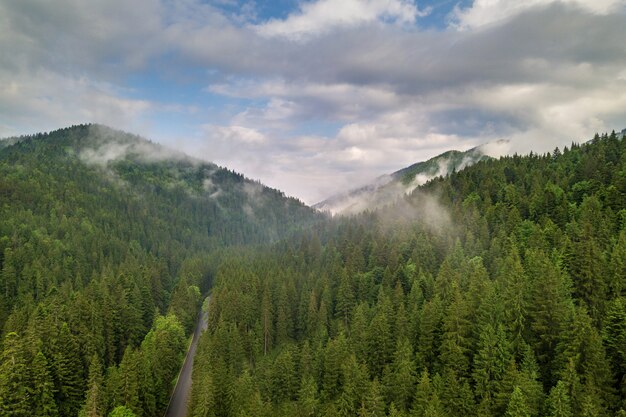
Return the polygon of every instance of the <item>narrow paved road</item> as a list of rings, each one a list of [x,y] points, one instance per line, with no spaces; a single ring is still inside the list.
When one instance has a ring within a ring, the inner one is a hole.
[[[193,363],[200,334],[207,328],[207,314],[201,310],[199,314],[197,325],[193,335],[192,341],[179,376],[178,381],[173,393],[168,407],[165,413],[165,417],[187,417],[187,402],[190,394],[192,382],[192,375]],[[210,303],[210,295],[208,298]]]

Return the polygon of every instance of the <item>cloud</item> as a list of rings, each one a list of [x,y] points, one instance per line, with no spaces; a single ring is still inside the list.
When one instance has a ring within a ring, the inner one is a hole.
[[[428,14],[428,10],[420,11],[413,2],[406,0],[343,0],[339,2],[332,0],[319,0],[303,3],[298,11],[289,15],[285,20],[273,19],[254,28],[263,37],[283,37],[293,40],[301,41],[320,34],[327,33],[337,28],[353,27],[358,25],[375,22],[380,20],[402,24],[413,23],[418,16],[422,17]]]
[[[86,77],[72,77],[45,70],[29,71],[14,73],[0,69],[0,103],[0,124],[7,126],[4,132],[0,131],[2,135],[20,134],[25,132],[19,130],[19,126],[28,126],[30,132],[51,130],[64,126],[83,123],[88,121],[106,124],[131,130],[142,128],[141,118],[154,107],[146,100],[124,98],[117,88],[106,83],[96,82]]]
[[[7,58],[1,60],[0,65],[15,68],[22,66],[45,68],[49,70],[66,70],[71,69],[101,73],[107,72],[111,74],[127,68],[137,68],[145,65],[149,56],[157,52],[159,43],[154,35],[162,26],[162,14],[165,6],[158,0],[138,0],[130,2],[122,0],[101,1],[61,0],[51,2],[32,0],[22,0],[18,2],[0,1],[0,46]]]
[[[119,130],[114,130],[102,125],[91,125],[89,128],[89,141],[95,145],[87,147],[80,150],[79,156],[83,161],[87,163],[106,167],[110,162],[130,157],[148,163],[174,160],[195,163],[201,162],[183,153],[155,143],[141,139],[133,140],[126,134],[120,135]]]
[[[543,7],[553,4],[558,3],[570,5],[576,7],[585,12],[596,14],[607,14],[617,12],[626,5],[625,0],[596,0],[592,1],[584,0],[526,0],[522,1],[514,0],[474,0],[472,4],[465,8],[456,7],[453,12],[451,18],[452,26],[462,30],[479,28],[501,22],[526,11]]]
[[[19,134],[93,121],[155,137],[203,158],[222,164],[311,202],[453,148],[462,150],[481,143],[507,139],[510,152],[546,151],[600,131],[623,127],[626,116],[626,18],[623,1],[528,1],[480,0],[452,14],[452,26],[434,30],[420,30],[418,17],[429,8],[408,0],[348,0],[331,4],[329,0],[308,1],[278,17],[261,20],[249,2],[246,11],[234,17],[230,0],[218,2],[149,0],[130,2],[119,0],[60,0],[54,4],[32,0],[0,2],[0,135]]]
[[[241,126],[223,126],[207,125],[203,127],[211,135],[214,140],[228,142],[234,144],[235,146],[239,146],[243,144],[252,145],[260,145],[266,142],[267,138],[261,133],[253,129]]]

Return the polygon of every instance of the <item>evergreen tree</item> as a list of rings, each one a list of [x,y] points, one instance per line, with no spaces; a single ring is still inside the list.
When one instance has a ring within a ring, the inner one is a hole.
[[[339,281],[339,287],[337,293],[337,298],[336,311],[337,315],[343,322],[346,327],[348,326],[351,312],[352,312],[355,303],[354,298],[354,292],[347,273],[344,269],[341,274]]]
[[[79,417],[98,417],[103,416],[104,397],[102,366],[97,355],[92,356],[89,372],[89,377],[88,382],[89,388],[87,392],[86,401],[81,410]]]
[[[317,385],[313,377],[310,375],[302,379],[300,388],[298,394],[298,403],[301,417],[310,417],[316,415],[319,406],[319,402],[317,389]]]
[[[418,383],[416,388],[416,392],[414,398],[411,410],[411,417],[424,417],[427,410],[434,392],[431,382],[430,377],[427,370],[424,370],[421,375]]]
[[[191,400],[189,413],[191,417],[215,417],[214,396],[213,398],[214,392],[213,381],[209,372],[204,372],[200,378],[195,379],[196,383],[192,392],[194,394]]]
[[[489,323],[481,333],[477,354],[474,359],[474,367],[472,375],[475,385],[475,393],[479,401],[489,409],[493,408],[495,394],[501,390],[501,383],[511,359],[509,344],[502,325],[498,325],[495,330]]]
[[[505,417],[531,417],[528,407],[526,403],[526,399],[522,391],[519,387],[515,387],[508,405],[505,415]]]
[[[409,409],[414,392],[414,388],[416,380],[415,373],[416,366],[413,359],[414,356],[411,345],[407,339],[401,339],[398,342],[393,361],[389,367],[385,383],[389,402],[395,404],[399,411],[404,412]]]
[[[551,389],[546,401],[546,411],[548,417],[573,417],[570,397],[566,386],[562,381],[558,381],[556,385]]]
[[[32,407],[33,393],[29,383],[30,379],[30,371],[23,342],[18,333],[10,332],[4,338],[4,347],[0,362],[0,410],[2,415],[14,417],[26,417],[32,415]]]
[[[136,414],[132,412],[132,410],[124,406],[117,406],[109,413],[109,417],[136,417]]]
[[[507,326],[510,330],[512,335],[512,347],[515,353],[521,353],[521,348],[525,342],[526,333],[528,304],[527,300],[529,293],[529,284],[526,277],[516,248],[514,247],[511,252],[504,260],[501,266],[498,279],[501,287],[503,302],[506,307],[504,310],[504,314]]]
[[[547,256],[542,252],[532,251],[527,254],[528,268],[532,277],[531,300],[531,308],[529,313],[531,318],[530,326],[533,332],[533,348],[537,355],[538,362],[543,372],[543,383],[550,382],[550,376],[554,373],[556,350],[557,345],[560,341],[570,318],[571,312],[571,299],[569,286],[564,276]]]
[[[369,384],[369,388],[367,394],[363,399],[358,413],[359,417],[385,417],[385,402],[382,394],[380,385],[377,378],[373,378],[375,379]]]
[[[32,364],[33,398],[32,408],[33,412],[32,416],[41,417],[54,417],[58,416],[58,410],[54,398],[54,384],[48,368],[49,366],[47,360],[42,352],[38,352],[33,359]],[[95,414],[87,415],[90,417],[95,417]]]
[[[472,328],[469,321],[469,306],[462,296],[459,288],[455,287],[452,291],[451,302],[447,309],[443,319],[443,333],[441,347],[441,361],[443,367],[448,367],[455,370],[460,376],[467,376],[469,369],[469,353],[471,346],[471,332]]]

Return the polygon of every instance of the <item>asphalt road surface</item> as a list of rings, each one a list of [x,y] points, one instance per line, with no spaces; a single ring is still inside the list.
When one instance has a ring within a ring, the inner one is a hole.
[[[187,403],[191,391],[193,362],[200,334],[207,328],[207,314],[201,310],[199,314],[198,320],[191,344],[179,375],[178,381],[165,414],[165,417],[187,417]],[[210,295],[209,300],[210,303]]]

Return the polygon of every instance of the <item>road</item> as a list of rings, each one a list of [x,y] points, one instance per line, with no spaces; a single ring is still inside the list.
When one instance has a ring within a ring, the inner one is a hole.
[[[198,321],[193,336],[191,344],[180,372],[177,383],[164,416],[167,417],[187,417],[187,403],[191,391],[193,363],[200,335],[207,327],[207,313],[201,310],[199,314]],[[210,303],[210,295],[208,298]]]

